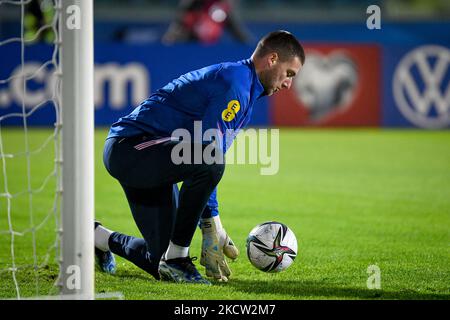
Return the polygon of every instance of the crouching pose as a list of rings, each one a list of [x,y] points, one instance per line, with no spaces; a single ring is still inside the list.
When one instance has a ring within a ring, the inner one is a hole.
[[[225,167],[224,154],[241,128],[249,122],[255,101],[262,96],[271,95],[283,89],[289,89],[304,62],[305,56],[302,46],[291,33],[284,31],[275,31],[262,38],[250,58],[235,62],[223,62],[184,74],[157,91],[144,101],[128,115],[121,118],[112,125],[104,147],[104,163],[107,170],[122,185],[134,220],[143,238],[135,237],[111,230],[97,222],[95,228],[96,258],[101,269],[112,274],[115,270],[114,254],[120,255],[160,280],[210,284],[197,270],[190,255],[189,247],[198,224],[202,232],[202,249],[200,263],[206,270],[206,276],[226,282],[232,274],[224,256],[234,259],[240,254],[223,227],[219,217],[217,197],[217,186],[222,177]],[[199,135],[195,131],[200,128],[201,137],[211,136],[211,140],[195,139],[180,139],[173,133],[183,130],[193,137]],[[214,161],[204,158],[204,154],[211,154]],[[182,181],[181,189],[176,185]]]

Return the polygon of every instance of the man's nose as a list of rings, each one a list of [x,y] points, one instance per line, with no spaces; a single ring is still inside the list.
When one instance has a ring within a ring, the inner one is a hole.
[[[286,79],[282,84],[282,88],[285,89],[289,89],[291,87],[292,83],[292,79],[288,78],[290,79]]]

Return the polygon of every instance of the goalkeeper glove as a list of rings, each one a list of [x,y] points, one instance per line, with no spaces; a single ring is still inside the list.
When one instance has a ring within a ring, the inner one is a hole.
[[[239,255],[239,251],[231,239],[221,225],[220,218],[218,216],[211,218],[201,219],[202,241],[202,250],[200,262],[201,265],[205,266],[207,276],[212,277],[220,281],[227,282],[229,277],[231,276],[231,271],[225,258],[226,256],[234,261]]]

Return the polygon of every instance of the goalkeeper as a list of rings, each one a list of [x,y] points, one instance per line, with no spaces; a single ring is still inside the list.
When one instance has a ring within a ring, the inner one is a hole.
[[[139,238],[112,231],[97,222],[95,226],[96,261],[103,271],[114,273],[115,269],[114,253],[132,262],[158,279],[178,282],[209,283],[198,272],[189,255],[189,247],[198,223],[202,232],[202,249],[200,263],[206,270],[206,276],[225,282],[232,275],[224,256],[234,259],[240,254],[220,222],[218,210],[217,186],[224,172],[224,154],[239,130],[249,122],[255,100],[264,95],[270,95],[282,89],[289,89],[294,76],[298,73],[305,60],[303,48],[291,33],[284,31],[274,31],[260,40],[251,58],[235,62],[220,63],[182,75],[154,93],[129,114],[113,124],[105,143],[104,154],[104,164],[109,173],[118,180],[124,191],[136,224],[143,238]],[[174,130],[183,129],[194,136],[197,121],[201,121],[202,133],[212,129],[221,139],[204,142],[179,140],[173,137]],[[196,160],[196,150],[202,154],[212,145],[215,149],[215,159],[221,160],[212,163],[204,160],[179,163],[173,159],[173,151],[182,144],[187,145],[193,153],[188,152],[182,157]],[[178,182],[183,182],[180,191],[177,187]]]

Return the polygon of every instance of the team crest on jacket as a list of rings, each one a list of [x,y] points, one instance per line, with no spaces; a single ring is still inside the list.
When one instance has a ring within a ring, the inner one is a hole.
[[[232,121],[235,117],[237,113],[240,109],[240,104],[238,100],[231,100],[228,104],[226,109],[222,111],[222,119],[227,122],[228,122]]]

